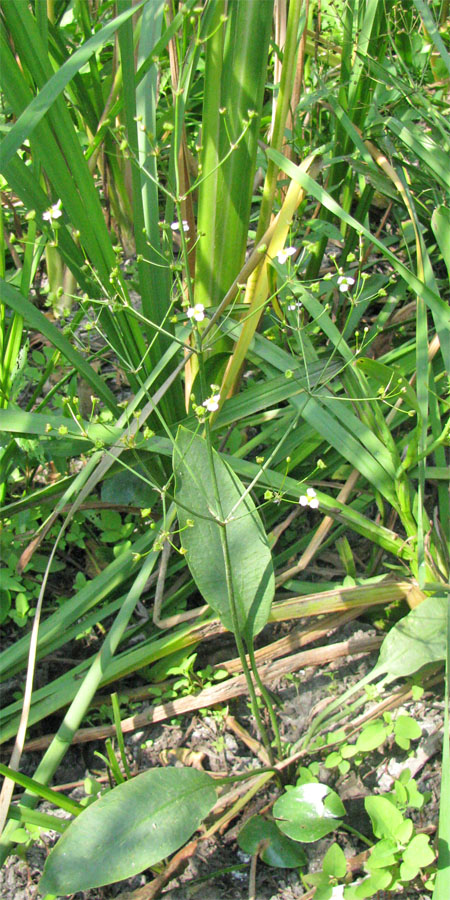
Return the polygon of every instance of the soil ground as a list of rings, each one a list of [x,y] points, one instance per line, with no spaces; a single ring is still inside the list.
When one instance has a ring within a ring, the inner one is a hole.
[[[421,792],[430,792],[430,799],[419,813],[412,813],[417,828],[426,827],[433,839],[438,820],[442,713],[443,705],[435,694],[404,707],[422,726],[422,736],[411,748],[409,754],[394,745],[372,753],[357,771],[353,767],[345,778],[321,765],[319,778],[337,790],[347,809],[347,820],[364,835],[371,836],[370,822],[364,809],[364,796],[389,790],[402,766],[410,766]],[[180,765],[181,749],[195,751],[205,771],[231,773],[255,766],[255,761],[247,747],[226,724],[226,711],[207,710],[146,728],[126,736],[127,753],[133,773],[164,764]],[[195,897],[205,900],[243,900],[249,896],[250,859],[237,847],[236,836],[244,821],[262,808],[268,809],[277,795],[273,785],[265,794],[256,798],[224,832],[199,843],[185,870],[165,886],[161,895],[166,900],[184,900]],[[376,654],[338,660],[322,668],[307,668],[270,686],[283,705],[279,712],[283,740],[292,742],[298,739],[318,703],[327,697],[331,699],[370,670],[376,661]],[[10,856],[0,873],[0,897],[4,900],[38,900],[37,886],[46,857],[57,837],[53,831],[42,835],[42,841],[24,851],[24,859]],[[78,800],[84,795],[83,780],[86,776],[101,777],[106,771],[94,750],[104,751],[104,743],[73,745],[57,773],[53,783],[82,782],[70,792]],[[298,870],[275,869],[258,860],[256,875],[256,900],[300,900],[307,892]],[[149,870],[127,881],[72,895],[73,900],[109,900],[141,888],[152,881],[154,873]],[[320,870],[322,857],[333,839],[331,835],[318,842],[303,845],[309,861],[308,871]],[[240,697],[228,704],[228,710],[250,733],[254,734],[246,698]],[[340,829],[335,837],[350,860],[366,848],[358,838]],[[351,622],[332,635],[331,641],[345,640],[354,633],[375,633],[370,625]],[[412,888],[395,896],[420,900],[430,897],[430,890]],[[39,754],[25,754],[21,769],[31,776],[39,759]],[[381,892],[376,900],[384,900],[395,895]],[[38,808],[49,811],[50,806],[43,804]]]

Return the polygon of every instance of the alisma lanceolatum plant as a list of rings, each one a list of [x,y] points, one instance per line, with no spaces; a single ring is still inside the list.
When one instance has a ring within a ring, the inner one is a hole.
[[[76,509],[108,481],[119,491],[120,475],[139,478],[151,495],[153,529],[141,528],[119,555],[56,610],[45,615],[45,576],[43,582],[44,618],[37,637],[37,664],[95,622],[110,622],[100,652],[31,695],[30,724],[67,706],[61,726],[35,773],[35,782],[50,782],[100,686],[196,642],[196,624],[183,622],[167,633],[153,632],[139,645],[127,643],[127,630],[167,540],[186,553],[188,597],[198,594],[236,637],[260,734],[273,761],[283,756],[274,711],[255,664],[252,640],[274,613],[274,573],[289,585],[325,540],[333,544],[345,529],[361,536],[371,549],[364,572],[366,599],[405,597],[404,579],[414,580],[421,599],[435,604],[432,618],[444,628],[443,598],[448,577],[450,507],[445,473],[449,415],[444,395],[445,372],[449,370],[448,132],[445,92],[450,69],[445,27],[436,4],[356,2],[319,11],[316,3],[278,2],[276,12],[286,17],[286,36],[279,47],[272,0],[154,1],[98,6],[9,2],[2,7],[0,25],[1,79],[5,116],[0,154],[4,186],[12,203],[1,220],[0,267],[3,305],[0,316],[0,425],[9,438],[0,449],[0,496],[4,502],[22,464],[23,448],[39,444],[46,459],[68,467],[62,481],[9,499],[4,513],[13,522],[28,508],[54,499],[54,517],[64,515],[59,541]],[[144,772],[155,798],[143,834],[131,833],[137,861],[129,871],[120,863],[113,877],[121,878],[161,859],[149,838],[166,814],[159,800],[169,790],[180,795],[177,819],[183,821],[193,796],[198,806],[193,828],[209,813],[217,797],[210,778],[182,773]],[[30,395],[21,396],[30,331],[39,332],[54,350]],[[292,547],[276,547],[280,516],[299,504],[315,530],[294,536]],[[0,671],[5,678],[26,669],[30,639],[27,633],[1,654]],[[19,700],[2,711],[4,740],[15,736],[23,709]],[[111,793],[83,813],[101,833]],[[169,818],[161,856],[178,849],[192,831],[173,832]],[[103,364],[105,346],[126,388],[124,400]],[[46,274],[48,311],[35,302],[36,273]],[[88,876],[81,887],[66,876],[64,891],[108,883],[106,873]],[[36,790],[30,783],[19,807],[31,824]],[[401,566],[401,580],[377,586],[370,580],[390,572]],[[10,819],[2,839],[2,855],[11,849],[16,820]],[[64,889],[49,865],[43,884],[50,892]],[[339,544],[350,579],[355,568],[351,550]],[[392,341],[407,308],[405,342]],[[129,792],[143,790],[132,782],[119,786],[126,807]],[[78,843],[78,818],[62,840]],[[89,401],[82,411],[74,399],[85,385]],[[68,393],[64,409],[54,403],[59,391]],[[266,713],[260,714],[256,691],[265,699]],[[69,462],[81,458],[86,464],[69,471]],[[447,759],[442,791],[449,795]],[[88,323],[87,339],[80,339],[81,322]],[[180,552],[167,577],[175,576]]]

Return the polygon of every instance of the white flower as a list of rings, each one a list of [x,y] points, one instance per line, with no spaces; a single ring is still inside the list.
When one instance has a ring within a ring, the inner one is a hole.
[[[332,890],[332,894],[330,896],[330,900],[344,900],[344,889],[345,885],[340,884],[342,885],[337,885],[333,886]]]
[[[42,215],[43,220],[47,221],[53,224],[53,221],[61,217],[62,213],[61,207],[63,202],[59,199],[59,200],[45,211]]]
[[[302,306],[302,305],[301,301],[296,301],[296,302],[289,304],[287,308],[288,310],[289,311],[294,311],[299,310]]]
[[[307,488],[306,495],[300,495],[299,502],[301,506],[309,506],[314,509],[319,508],[319,501],[313,488]]]
[[[345,292],[355,283],[355,279],[349,276],[340,275],[337,281],[339,288],[340,292]]]
[[[180,223],[177,221],[173,221],[175,222],[171,223],[171,228],[174,232],[179,230],[180,228]],[[190,231],[189,230],[189,225],[187,221],[188,220],[182,220],[182,227],[184,232]]]
[[[218,393],[211,396],[211,397],[204,401],[202,405],[205,407],[208,412],[216,412],[219,408],[220,394]]]
[[[288,247],[281,250],[276,253],[277,260],[280,264],[284,264],[289,257],[296,253],[296,247]]]
[[[189,307],[187,310],[187,315],[189,319],[193,319],[197,322],[201,322],[205,317],[204,308],[203,304],[198,303],[193,307]]]

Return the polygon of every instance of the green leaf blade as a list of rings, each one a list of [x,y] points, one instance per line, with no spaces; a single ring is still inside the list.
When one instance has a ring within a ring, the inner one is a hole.
[[[216,800],[216,793],[213,780],[205,773],[186,768],[180,769],[150,769],[130,781],[125,782],[104,795],[77,818],[60,839],[47,860],[40,883],[41,893],[64,894],[89,889],[118,881],[138,873],[179,849],[192,834],[210,811]]]
[[[446,620],[448,600],[446,597],[429,597],[393,627],[384,640],[380,650],[379,659],[376,668],[377,672],[385,672],[392,679],[409,675],[417,671],[427,664],[437,662],[446,659]]]
[[[239,632],[250,638],[261,630],[267,622],[274,593],[274,572],[269,545],[261,520],[248,493],[239,503],[245,492],[243,484],[214,450],[213,454],[215,473],[224,519],[234,510],[230,522],[224,526],[219,525],[212,513],[216,507],[213,481],[210,473],[210,462],[206,442],[199,436],[180,426],[174,452],[174,468],[176,483],[175,497],[183,545],[187,552],[186,558],[192,575],[202,596],[220,617],[225,627],[234,632],[234,628],[227,587],[226,568],[220,533],[221,526],[226,530],[231,565],[233,586],[237,609]],[[194,521],[194,527],[189,527],[188,520]]]
[[[261,853],[261,858],[268,866],[287,868],[296,868],[307,864],[307,859],[303,849],[279,830],[275,823],[264,820],[261,816],[255,815],[247,821],[239,833],[238,838],[238,843],[241,850],[252,855],[257,853],[262,841],[267,841],[267,846]]]
[[[338,795],[324,784],[316,783],[311,783],[298,786],[288,791],[277,800],[273,808],[274,815],[278,820],[278,827],[292,839],[308,843],[316,841],[338,828],[341,823],[340,818],[346,814],[345,808]]]

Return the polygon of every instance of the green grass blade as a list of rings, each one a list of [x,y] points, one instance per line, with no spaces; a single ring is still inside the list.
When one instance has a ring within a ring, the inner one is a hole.
[[[365,436],[369,435],[368,429],[361,430],[362,423],[353,416],[347,418],[345,410],[338,407],[338,418],[327,410],[323,400],[310,399],[303,412],[303,417],[327,440],[377,489],[395,506],[396,502],[392,478],[373,455],[368,453],[363,442]],[[325,401],[328,408],[331,401]],[[347,427],[341,425],[342,419]],[[349,430],[353,425],[355,430]],[[334,404],[341,402],[337,400]],[[355,432],[359,439],[355,437]]]
[[[421,161],[432,176],[434,181],[438,182],[445,190],[450,192],[450,177],[447,154],[437,146],[430,136],[413,124],[406,125],[394,117],[389,117],[384,124],[386,129],[392,131],[405,146]]]
[[[4,175],[11,189],[22,201],[26,209],[36,211],[37,218],[41,220],[43,214],[49,205],[48,196],[44,193],[31,168],[17,156],[4,168]],[[58,238],[58,248],[65,262],[73,273],[81,289],[92,296],[98,295],[99,291],[98,286],[89,281],[84,270],[85,258],[75,243],[67,227],[65,225],[59,229]],[[42,223],[43,233],[52,239],[50,232],[46,225]]]
[[[15,288],[1,279],[0,286],[3,301],[18,314],[22,315],[28,325],[46,337],[64,356],[74,367],[79,374],[90,384],[97,395],[103,400],[107,407],[118,415],[119,411],[114,396],[104,381],[76,350],[63,334]]]
[[[113,37],[118,28],[142,7],[149,0],[142,0],[131,9],[124,12],[106,25],[69,58],[65,64],[53,75],[27,108],[20,116],[0,145],[0,167],[3,168],[13,157],[24,141],[28,138],[70,81],[99,49]]]
[[[14,771],[4,764],[0,763],[0,774],[7,778],[9,778],[22,787],[30,791],[35,795],[39,796],[46,800],[76,816],[82,811],[83,807],[76,801],[68,797],[61,793],[56,792],[39,782],[19,772]]]
[[[28,824],[36,825],[45,830],[53,830],[59,833],[63,833],[71,822],[66,819],[32,810],[23,809],[19,806],[13,805],[9,809],[7,818],[26,825]]]
[[[447,606],[447,647],[444,712],[442,771],[440,805],[438,838],[438,868],[435,886],[433,894],[433,900],[447,900],[450,892],[450,817],[448,813],[450,806],[450,741],[449,708],[450,658],[450,602]]]
[[[96,656],[71,705],[52,743],[44,755],[35,773],[35,780],[47,785],[70,746],[73,736],[78,728],[101,681],[105,671],[112,660],[132,614],[144,588],[148,578],[156,563],[159,554],[152,550],[144,561],[139,573],[132,586],[123,605],[107,635],[101,650]],[[15,826],[12,822],[12,827],[6,826],[0,841],[0,859],[4,859],[11,846],[10,838]],[[34,808],[36,804],[36,797],[27,792],[23,798],[23,805]],[[175,515],[174,509],[168,515],[163,527],[170,527]]]
[[[435,321],[436,329],[440,337],[440,348],[446,367],[450,371],[450,343],[449,339],[450,325],[450,315],[448,307],[444,300],[412,273],[382,241],[348,213],[319,185],[304,172],[294,166],[280,154],[270,149],[266,153],[274,156],[281,169],[305,188],[317,201],[360,234],[364,235],[368,241],[374,244],[389,261],[395,270],[415,293],[422,296],[431,310]]]
[[[450,280],[450,209],[442,204],[434,210],[431,221],[433,232],[437,241],[445,263]]]
[[[423,0],[412,0],[421,17],[426,30],[437,50],[450,75],[450,55],[442,39],[430,8],[430,4],[426,4]]]

